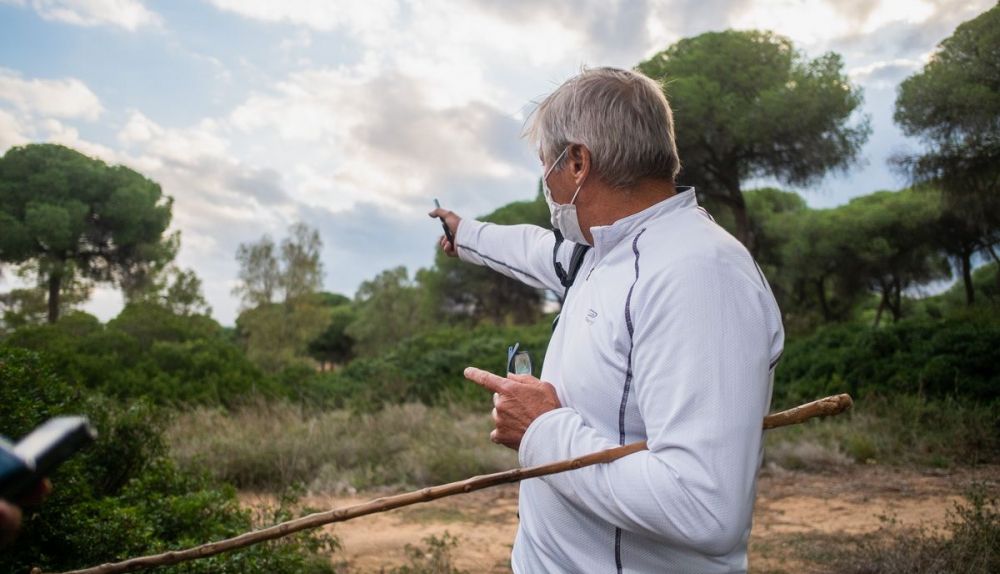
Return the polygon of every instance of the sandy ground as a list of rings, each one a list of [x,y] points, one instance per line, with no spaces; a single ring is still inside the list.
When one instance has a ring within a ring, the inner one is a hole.
[[[761,472],[750,547],[750,572],[771,573],[811,572],[822,568],[800,556],[798,540],[809,535],[865,535],[876,531],[884,524],[880,516],[895,516],[898,525],[941,527],[955,503],[963,500],[962,493],[971,482],[985,482],[993,489],[1000,487],[1000,466],[945,471],[904,469],[875,466],[856,466],[825,473],[794,472],[772,469]],[[377,572],[408,563],[405,545],[424,546],[423,538],[449,533],[460,540],[452,555],[458,567],[471,572],[509,572],[508,559],[517,526],[517,486],[504,486],[369,516],[328,527],[328,532],[338,537],[343,547],[332,559],[349,573]],[[351,496],[308,496],[304,502],[313,508],[326,509],[364,502],[379,494]],[[258,498],[247,494],[243,500],[251,505]]]

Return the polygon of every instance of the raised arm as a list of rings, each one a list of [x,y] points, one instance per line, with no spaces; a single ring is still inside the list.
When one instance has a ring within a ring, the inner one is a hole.
[[[533,225],[500,225],[459,217],[451,211],[440,209],[430,212],[432,217],[443,217],[455,237],[455,245],[451,245],[442,237],[441,245],[447,254],[456,255],[464,261],[487,267],[533,287],[550,289],[561,295],[563,288],[554,268],[553,250],[555,245],[555,237],[552,231]],[[563,266],[567,266],[574,244],[565,240],[560,247],[558,257]]]

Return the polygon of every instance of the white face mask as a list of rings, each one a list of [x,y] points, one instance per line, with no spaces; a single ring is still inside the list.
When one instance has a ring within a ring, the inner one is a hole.
[[[565,239],[578,244],[589,244],[584,235],[579,223],[575,201],[582,187],[582,183],[576,190],[569,204],[558,204],[553,200],[551,191],[547,184],[547,178],[568,150],[568,146],[559,155],[544,175],[542,181],[543,192],[547,204],[550,210],[552,227],[560,231]]]

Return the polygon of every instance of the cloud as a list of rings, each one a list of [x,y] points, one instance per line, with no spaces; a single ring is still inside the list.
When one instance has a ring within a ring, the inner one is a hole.
[[[23,79],[16,71],[0,68],[0,101],[6,101],[23,112],[43,116],[63,118],[78,118],[96,121],[103,111],[99,98],[81,81],[75,78],[68,78],[55,80],[45,79]]]
[[[156,13],[151,11],[139,0],[0,0],[20,6],[30,5],[43,19],[79,26],[89,27],[103,25],[117,26],[132,31],[144,26],[160,25],[161,19]]]
[[[285,22],[327,32],[337,30],[345,31],[353,35],[373,39],[393,33],[398,18],[401,14],[401,2],[394,0],[367,0],[363,2],[331,2],[327,0],[208,0],[219,9],[234,13],[247,18],[268,22]]]
[[[4,110],[0,109],[0,153],[14,146],[21,145],[28,143],[29,139],[25,133],[25,128],[17,118]]]
[[[300,202],[343,210],[363,201],[395,209],[422,209],[432,195],[446,195],[441,188],[444,178],[474,173],[486,178],[507,179],[531,168],[530,155],[518,138],[520,120],[488,103],[476,101],[440,109],[433,104],[420,79],[393,73],[372,76],[363,69],[317,69],[293,74],[270,93],[253,95],[230,115],[231,125],[252,140],[277,136],[283,143],[282,150],[269,150],[261,157],[295,166],[288,176]]]
[[[433,197],[466,216],[480,215],[508,202],[534,197],[539,174],[537,160],[518,136],[527,103],[553,89],[585,64],[629,67],[686,36],[733,27],[771,28],[788,35],[812,56],[831,49],[842,53],[851,77],[869,91],[868,110],[879,128],[863,155],[873,159],[827,198],[831,204],[881,185],[884,151],[901,140],[891,122],[892,86],[922,63],[927,53],[960,22],[991,6],[992,0],[914,0],[905,6],[896,0],[869,3],[858,0],[581,0],[573,5],[554,0],[476,0],[461,4],[431,0],[381,0],[349,3],[320,0],[208,0],[223,14],[273,24],[275,41],[272,59],[224,72],[234,61],[222,49],[204,58],[221,68],[229,108],[206,105],[201,120],[173,126],[149,108],[102,111],[101,102],[81,81],[72,79],[27,79],[0,68],[0,147],[31,141],[60,141],[149,175],[174,199],[174,228],[184,232],[179,264],[197,269],[218,318],[230,323],[238,305],[229,293],[236,275],[235,248],[266,233],[281,238],[290,223],[302,220],[321,230],[328,288],[348,293],[383,269],[400,264],[413,268],[430,263],[439,227],[423,215]],[[140,2],[51,2],[24,0],[46,18],[82,25],[104,24],[132,30],[161,21]],[[99,144],[80,137],[80,125],[98,118],[115,127],[117,137]],[[219,47],[230,48],[230,37],[219,35]],[[239,92],[245,75],[254,88]],[[131,15],[115,6],[138,7]]]
[[[869,87],[882,89],[891,88],[898,84],[901,80],[917,71],[925,62],[919,59],[898,58],[892,60],[875,62],[867,65],[854,68],[848,71],[849,76],[855,81]]]

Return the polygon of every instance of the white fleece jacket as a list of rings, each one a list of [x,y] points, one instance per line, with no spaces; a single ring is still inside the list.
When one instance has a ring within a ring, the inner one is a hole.
[[[784,336],[779,308],[762,273],[746,249],[698,206],[693,188],[680,188],[677,195],[611,225],[591,229],[595,241],[563,306],[560,319],[549,344],[540,378],[555,385],[562,407],[536,418],[525,434],[518,453],[522,466],[536,465],[574,457],[646,439],[650,449],[610,463],[522,482],[519,503],[520,522],[511,561],[515,573],[613,572],[745,572],[757,473],[762,457],[762,420],[769,408],[774,368],[782,352]],[[532,225],[499,226],[466,219],[458,227],[456,241],[461,259],[488,267],[530,285],[563,293],[553,265],[554,233]],[[558,256],[566,268],[574,244],[565,242]]]

